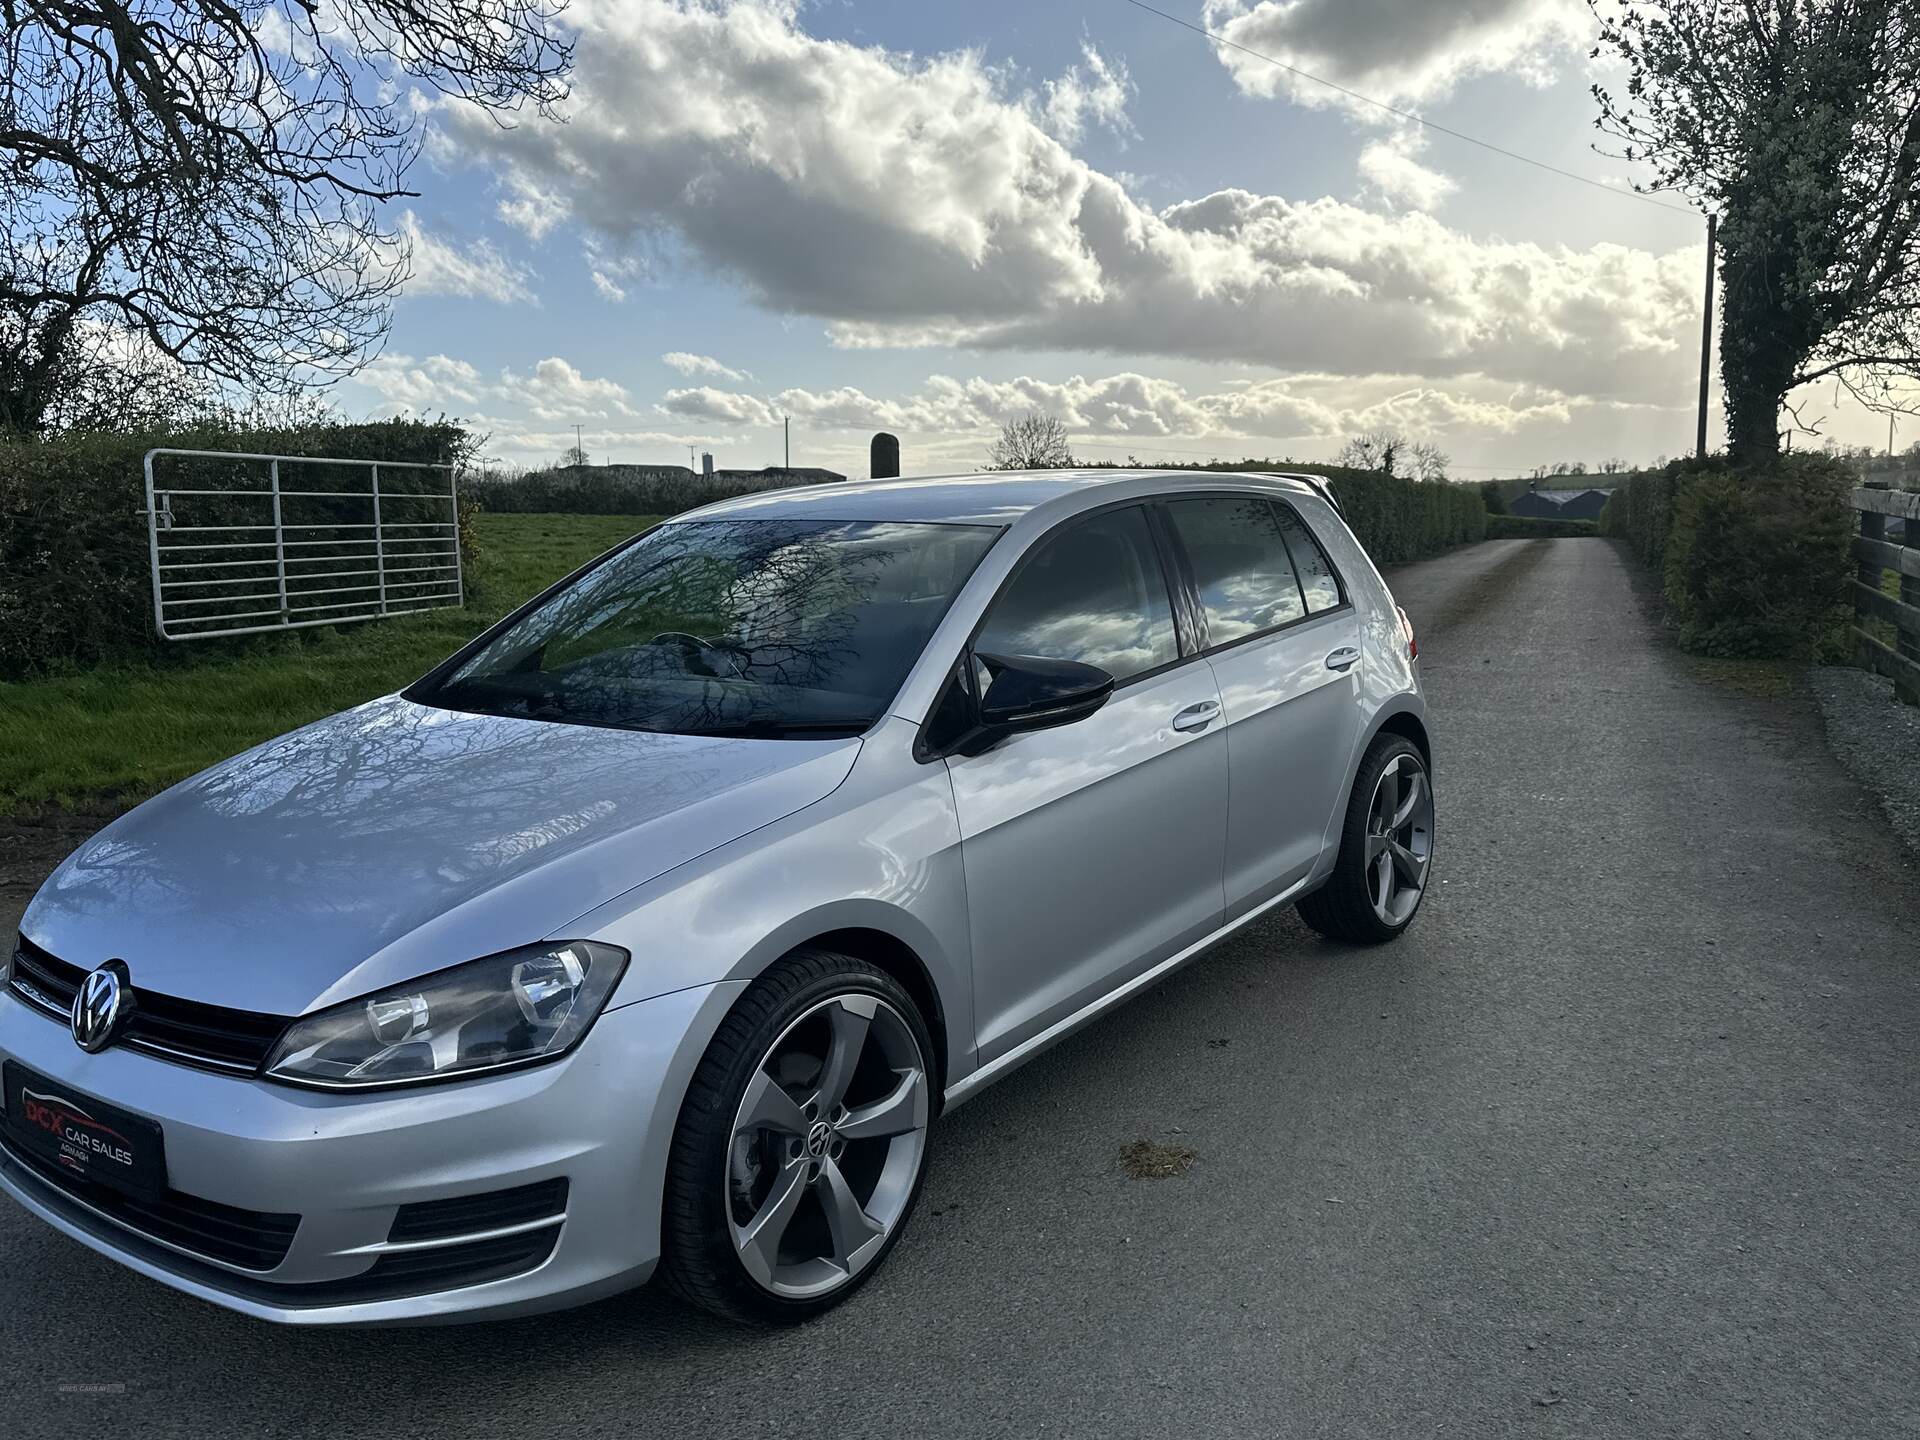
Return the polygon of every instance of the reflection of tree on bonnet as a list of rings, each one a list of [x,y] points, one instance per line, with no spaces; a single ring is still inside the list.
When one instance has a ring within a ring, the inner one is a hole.
[[[859,733],[873,724],[993,534],[983,526],[725,519],[662,526],[500,634],[461,663],[410,691],[411,698],[456,709],[616,728],[711,734]]]
[[[335,982],[339,953],[373,956],[399,937],[458,953],[532,940],[605,900],[607,876],[587,856],[611,834],[655,826],[657,855],[698,854],[738,827],[768,823],[833,786],[849,761],[836,741],[876,722],[996,530],[972,525],[764,521],[670,523],[613,557],[405,695],[372,702],[274,741],[191,780],[119,820],[51,879],[35,903],[51,931],[85,936],[90,917],[137,906],[153,934],[181,936],[187,955],[242,943],[281,971],[289,1005],[309,1002],[294,973],[303,965]],[[218,975],[193,976],[190,965],[173,979],[218,1004]],[[302,895],[302,933],[285,935],[284,897]]]

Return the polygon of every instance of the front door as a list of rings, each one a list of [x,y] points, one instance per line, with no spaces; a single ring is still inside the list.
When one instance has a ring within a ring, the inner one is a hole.
[[[1078,660],[1106,669],[1118,682],[1110,702],[1087,721],[1013,737],[981,755],[948,759],[961,831],[972,935],[979,1062],[988,1063],[1213,930],[1220,924],[1228,760],[1219,717],[1221,696],[1205,660],[1181,656],[1166,575],[1144,508],[1134,505],[1076,519],[1038,543],[990,609],[974,647],[983,652]]]

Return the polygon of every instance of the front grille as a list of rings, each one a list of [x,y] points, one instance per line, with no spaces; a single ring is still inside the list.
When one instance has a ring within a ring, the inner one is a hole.
[[[164,1058],[230,1073],[256,1073],[288,1023],[285,1018],[195,1002],[142,989],[133,987],[134,1008],[117,1043]],[[11,987],[19,997],[51,1017],[66,1021],[79,986],[88,972],[59,959],[21,935],[13,957]]]
[[[253,1212],[169,1189],[157,1200],[146,1200],[77,1177],[0,1137],[0,1148],[8,1159],[53,1188],[131,1230],[199,1256],[258,1271],[272,1270],[284,1261],[300,1221],[300,1215]]]

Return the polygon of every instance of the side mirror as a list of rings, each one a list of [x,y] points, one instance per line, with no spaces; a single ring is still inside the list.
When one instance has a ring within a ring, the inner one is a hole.
[[[1104,705],[1114,689],[1114,677],[1099,668],[1077,662],[1026,656],[1007,656],[977,652],[974,657],[986,670],[990,679],[980,702],[979,725],[955,747],[958,753],[975,756],[1009,735],[1071,724],[1091,716]]]

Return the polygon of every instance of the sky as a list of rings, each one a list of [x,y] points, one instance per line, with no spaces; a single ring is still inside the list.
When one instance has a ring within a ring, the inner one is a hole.
[[[489,436],[484,455],[508,466],[553,463],[576,437],[594,462],[687,464],[691,447],[729,468],[781,464],[788,416],[792,461],[864,477],[872,432],[895,432],[907,474],[976,468],[1003,422],[1033,409],[1059,416],[1084,459],[1332,458],[1350,434],[1386,427],[1445,449],[1458,479],[1518,474],[1562,460],[1646,462],[1692,449],[1704,270],[1704,220],[1678,197],[1635,198],[1633,167],[1599,152],[1591,85],[1619,81],[1592,58],[1592,23],[1583,0],[1152,0],[1167,16],[1114,0],[571,0],[577,69],[562,123],[524,115],[509,127],[446,98],[425,99],[425,148],[397,221],[413,245],[413,266],[384,351],[334,396],[350,414],[444,413]],[[1581,183],[1399,119],[1272,65],[1270,58],[1598,183]],[[1811,395],[1802,415],[1836,441],[1885,444],[1885,421]],[[1221,47],[1175,21],[1208,29],[1248,49]]]

